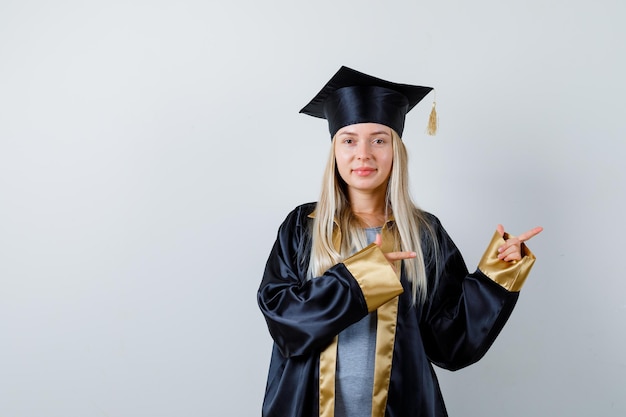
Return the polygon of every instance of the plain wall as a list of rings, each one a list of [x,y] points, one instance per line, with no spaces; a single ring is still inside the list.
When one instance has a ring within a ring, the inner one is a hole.
[[[323,166],[330,146],[326,123],[297,113],[342,64],[396,82],[435,86],[441,131],[434,138],[424,134],[432,95],[408,115],[404,138],[409,150],[412,192],[419,206],[438,215],[473,270],[498,222],[515,235],[539,224],[546,230],[528,243],[539,258],[509,322],[483,361],[458,372],[437,371],[451,416],[622,416],[626,414],[626,307],[621,262],[624,258],[625,108],[625,3],[621,1],[337,1],[79,1],[3,0],[0,4],[0,415],[4,417],[167,416],[259,416],[272,343],[256,303],[256,291],[279,224],[294,206],[317,199]]]

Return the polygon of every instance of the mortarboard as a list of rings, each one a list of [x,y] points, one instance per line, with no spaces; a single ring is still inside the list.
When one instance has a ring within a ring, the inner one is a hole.
[[[366,122],[383,124],[392,128],[401,136],[403,131],[406,114],[434,88],[428,87],[395,83],[368,75],[344,66],[326,83],[322,90],[299,112],[315,117],[327,119],[331,138],[343,127],[353,124]],[[434,135],[436,128],[436,114],[433,102],[428,132]]]

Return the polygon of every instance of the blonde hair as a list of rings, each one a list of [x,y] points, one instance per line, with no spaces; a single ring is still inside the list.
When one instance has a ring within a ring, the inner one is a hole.
[[[414,251],[418,256],[403,261],[405,275],[411,284],[413,303],[423,303],[426,299],[428,291],[428,282],[426,274],[426,262],[424,254],[428,253],[434,256],[438,253],[436,235],[430,224],[426,221],[424,213],[413,203],[410,193],[408,174],[408,155],[404,144],[397,133],[392,129],[393,162],[392,169],[387,185],[386,200],[387,218],[393,213],[394,222],[390,229],[395,237],[395,246],[397,251]],[[345,184],[341,179],[337,170],[334,148],[335,138],[333,138],[331,149],[324,172],[320,197],[316,207],[316,212],[311,231],[312,243],[308,274],[309,278],[320,276],[330,267],[341,262],[352,254],[366,245],[365,233],[358,220],[352,212]],[[343,234],[339,250],[334,247],[332,239],[335,220]],[[437,259],[434,258],[435,276],[438,276]]]

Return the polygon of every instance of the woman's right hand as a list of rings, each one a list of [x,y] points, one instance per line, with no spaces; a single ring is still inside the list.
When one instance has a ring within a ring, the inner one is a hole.
[[[395,271],[396,269],[394,262],[399,261],[406,259],[414,258],[417,256],[416,252],[408,251],[403,251],[399,252],[392,252],[384,253],[386,258]],[[382,237],[380,233],[376,235],[375,244],[382,249]]]

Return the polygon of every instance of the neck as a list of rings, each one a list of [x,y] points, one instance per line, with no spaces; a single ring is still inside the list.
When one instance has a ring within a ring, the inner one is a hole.
[[[366,227],[378,227],[383,225],[387,219],[388,212],[384,195],[376,194],[366,194],[355,192],[350,192],[350,205],[353,213],[361,222]]]

